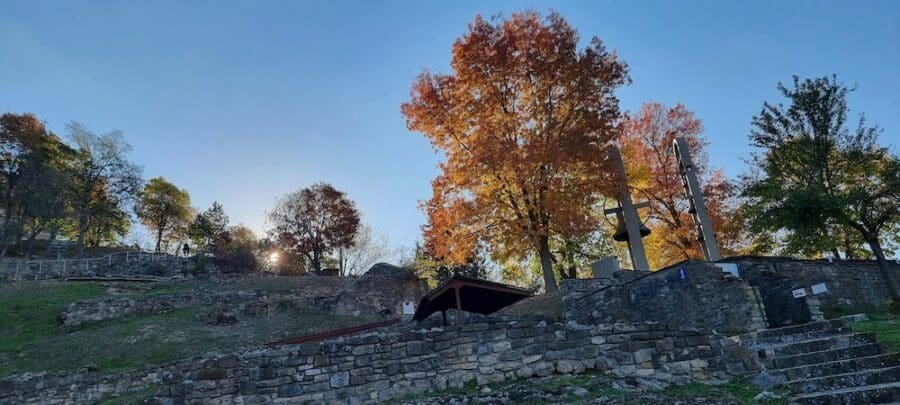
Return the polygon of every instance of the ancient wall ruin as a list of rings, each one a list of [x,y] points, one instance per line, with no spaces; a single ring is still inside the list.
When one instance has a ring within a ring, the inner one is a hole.
[[[567,321],[585,324],[644,321],[667,322],[691,328],[701,328],[731,334],[761,329],[766,327],[763,310],[748,282],[728,274],[717,267],[702,263],[686,263],[651,273],[641,274],[629,271],[620,271],[616,273],[633,273],[628,277],[620,277],[621,282],[599,287],[588,292],[577,289],[584,282],[577,280],[563,282],[565,316]],[[573,283],[574,288],[566,284]]]
[[[417,330],[412,326],[377,331],[303,346],[261,347],[224,355],[213,355],[163,367],[149,372],[91,378],[87,375],[37,373],[0,379],[0,402],[92,402],[106,395],[125,393],[153,385],[162,385],[160,397],[185,401],[262,403],[287,399],[296,402],[307,400],[336,400],[344,402],[373,402],[405,393],[461,385],[470,380],[480,384],[557,373],[580,373],[587,369],[607,370],[617,375],[652,379],[672,383],[700,380],[722,380],[758,371],[759,363],[751,353],[731,340],[701,331],[675,328],[658,323],[642,323],[579,327],[541,321],[492,317],[459,327]]]
[[[875,307],[882,306],[890,300],[890,293],[879,271],[877,262],[873,260],[835,260],[830,263],[826,260],[802,260],[787,258],[748,256],[726,258],[722,261],[737,264],[741,277],[763,290],[777,290],[783,295],[790,295],[791,289],[806,288],[819,283],[825,283],[828,291],[815,297],[825,307]],[[889,266],[895,277],[900,278],[900,264],[889,261]]]

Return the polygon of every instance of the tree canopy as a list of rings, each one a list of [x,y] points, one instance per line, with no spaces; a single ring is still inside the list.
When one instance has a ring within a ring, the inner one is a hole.
[[[286,195],[276,201],[275,206],[269,214],[272,237],[282,248],[290,252],[300,254],[307,258],[313,270],[321,270],[322,263],[326,256],[335,249],[351,247],[360,224],[360,215],[354,203],[341,191],[326,183],[317,183],[311,186]]]
[[[176,239],[186,232],[187,225],[191,218],[190,196],[186,190],[180,189],[162,177],[155,177],[146,184],[141,195],[136,211],[142,222],[156,233],[155,251],[160,252],[164,237],[172,240]]]
[[[73,122],[67,125],[68,134],[76,149],[76,155],[72,163],[73,175],[72,180],[72,204],[77,224],[75,230],[79,254],[83,252],[86,236],[93,225],[106,223],[108,218],[97,218],[96,214],[113,212],[118,216],[123,213],[128,205],[135,200],[140,191],[142,183],[140,167],[128,160],[127,155],[132,148],[125,140],[121,131],[113,131],[102,134],[96,134],[77,122]]]
[[[708,169],[707,141],[703,135],[702,121],[680,103],[670,108],[656,102],[643,104],[638,112],[628,117],[624,126],[621,143],[629,174],[629,184],[636,199],[649,202],[647,225],[652,231],[646,243],[648,259],[653,267],[659,268],[682,260],[703,258],[695,224],[689,211],[690,207],[679,171],[678,162],[672,147],[674,139],[683,137],[687,142],[696,172],[703,186],[703,195],[714,230],[721,230],[731,215],[728,203],[733,187],[721,171]],[[731,233],[716,232],[720,245],[727,248]]]
[[[759,115],[753,117],[753,130],[750,135],[752,145],[762,150],[753,157],[755,169],[744,176],[744,195],[748,197],[748,218],[753,229],[760,232],[779,233],[793,248],[826,251],[837,248],[832,230],[852,230],[867,244],[881,265],[882,274],[895,300],[900,302],[900,288],[887,267],[885,254],[882,245],[885,232],[895,227],[900,219],[900,159],[878,143],[879,127],[867,125],[862,114],[854,129],[849,128],[847,96],[852,89],[839,82],[835,76],[801,80],[795,76],[791,88],[779,82],[778,89],[789,105],[765,103]]]
[[[523,257],[536,253],[541,259],[546,292],[557,290],[550,241],[554,237],[570,238],[582,236],[597,228],[598,220],[593,209],[599,192],[609,188],[604,150],[616,137],[620,126],[620,111],[614,90],[630,81],[627,66],[595,36],[585,49],[578,50],[578,33],[556,12],[544,17],[535,12],[514,13],[507,19],[494,22],[477,17],[452,47],[451,74],[421,73],[413,84],[410,100],[401,106],[409,129],[423,134],[446,159],[439,165],[440,175],[432,182],[433,196],[423,205],[429,219],[423,233],[432,254],[463,265],[483,241],[488,242],[495,257]]]

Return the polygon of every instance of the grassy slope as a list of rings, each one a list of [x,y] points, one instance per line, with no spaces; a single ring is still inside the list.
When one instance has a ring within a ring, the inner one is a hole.
[[[868,321],[856,322],[851,322],[847,324],[856,332],[874,332],[878,340],[885,344],[893,351],[900,352],[900,318],[897,314],[881,313],[868,313]]]
[[[91,324],[75,329],[63,327],[57,320],[57,313],[69,303],[82,299],[101,297],[106,291],[106,285],[53,282],[27,283],[0,285],[0,345],[0,376],[28,371],[43,371],[70,370],[90,365],[104,371],[123,371],[198,355],[208,352],[231,350],[238,347],[259,345],[269,341],[374,321],[376,317],[356,317],[335,315],[315,308],[295,308],[266,317],[239,316],[240,322],[234,325],[221,326],[207,325],[203,319],[209,308],[187,308],[154,315],[138,315]],[[185,292],[195,288],[220,288],[213,284],[198,285],[187,280],[186,284],[172,283],[124,287],[126,295]],[[114,287],[122,292],[123,286]]]

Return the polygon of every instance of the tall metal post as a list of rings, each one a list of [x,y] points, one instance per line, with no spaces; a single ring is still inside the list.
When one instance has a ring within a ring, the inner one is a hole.
[[[617,215],[621,215],[624,221],[628,238],[627,242],[632,263],[634,270],[641,271],[651,271],[647,261],[640,231],[641,221],[634,204],[628,187],[624,163],[621,156],[620,150],[616,147],[609,148],[609,155],[613,162],[614,167],[618,180],[618,198],[621,210]]]
[[[703,192],[700,186],[687,142],[682,136],[673,140],[673,146],[686,195],[690,203],[690,212],[697,229],[698,239],[701,243],[705,258],[710,261],[719,261],[721,257],[705,204],[703,197]]]

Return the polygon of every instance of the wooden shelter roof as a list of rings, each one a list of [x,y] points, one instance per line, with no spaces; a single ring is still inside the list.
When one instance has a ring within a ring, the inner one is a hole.
[[[534,294],[530,291],[522,288],[495,282],[462,276],[454,276],[426,294],[420,301],[413,318],[418,321],[424,320],[436,312],[452,309],[487,315],[521,300]],[[462,318],[457,316],[458,321]]]

